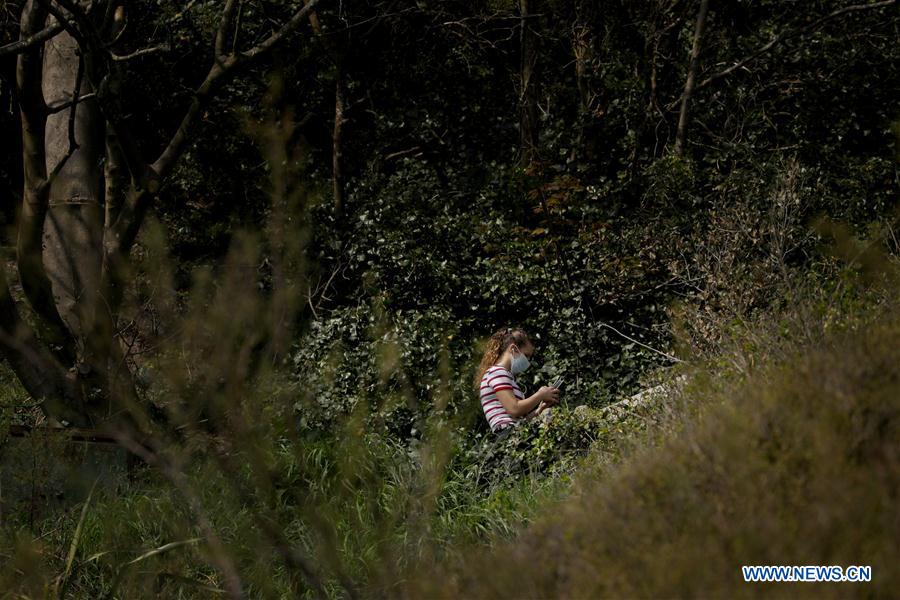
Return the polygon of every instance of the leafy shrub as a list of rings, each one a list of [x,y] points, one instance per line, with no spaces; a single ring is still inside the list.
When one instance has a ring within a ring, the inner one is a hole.
[[[491,489],[508,485],[509,479],[548,476],[566,476],[574,472],[579,458],[587,454],[596,440],[604,433],[604,422],[595,414],[555,409],[549,418],[538,418],[520,422],[508,437],[500,439],[494,433],[484,433],[464,446],[449,467],[451,472],[456,473],[480,487]]]

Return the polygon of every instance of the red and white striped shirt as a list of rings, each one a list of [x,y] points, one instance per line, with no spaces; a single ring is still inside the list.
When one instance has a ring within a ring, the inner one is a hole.
[[[497,397],[496,392],[502,390],[512,390],[517,399],[524,400],[524,394],[508,369],[499,365],[495,365],[488,368],[482,378],[480,386],[480,395],[481,405],[493,433],[519,420],[509,415]]]

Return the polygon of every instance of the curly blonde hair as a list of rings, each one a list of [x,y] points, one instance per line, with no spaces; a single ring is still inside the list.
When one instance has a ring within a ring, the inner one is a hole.
[[[520,349],[530,344],[530,339],[526,332],[520,328],[507,327],[496,331],[486,342],[483,356],[477,369],[473,384],[476,391],[480,389],[481,380],[486,370],[491,366],[495,364],[510,345],[516,344]]]

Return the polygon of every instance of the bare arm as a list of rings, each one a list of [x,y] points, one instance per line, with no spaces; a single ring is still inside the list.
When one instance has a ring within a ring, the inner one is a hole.
[[[496,396],[498,400],[509,415],[516,418],[522,417],[536,408],[542,401],[550,405],[557,404],[559,391],[554,388],[544,386],[530,397],[520,400],[517,398],[511,390],[505,389],[496,391]]]

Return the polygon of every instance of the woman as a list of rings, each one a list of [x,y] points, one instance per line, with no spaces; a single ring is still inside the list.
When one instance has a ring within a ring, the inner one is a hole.
[[[530,368],[530,359],[534,352],[534,347],[524,330],[516,328],[506,328],[493,334],[488,342],[475,379],[475,387],[479,389],[482,408],[492,432],[508,434],[511,427],[521,419],[529,415],[538,415],[548,407],[556,405],[559,400],[559,389],[547,386],[542,387],[534,394],[526,399],[514,376]]]

